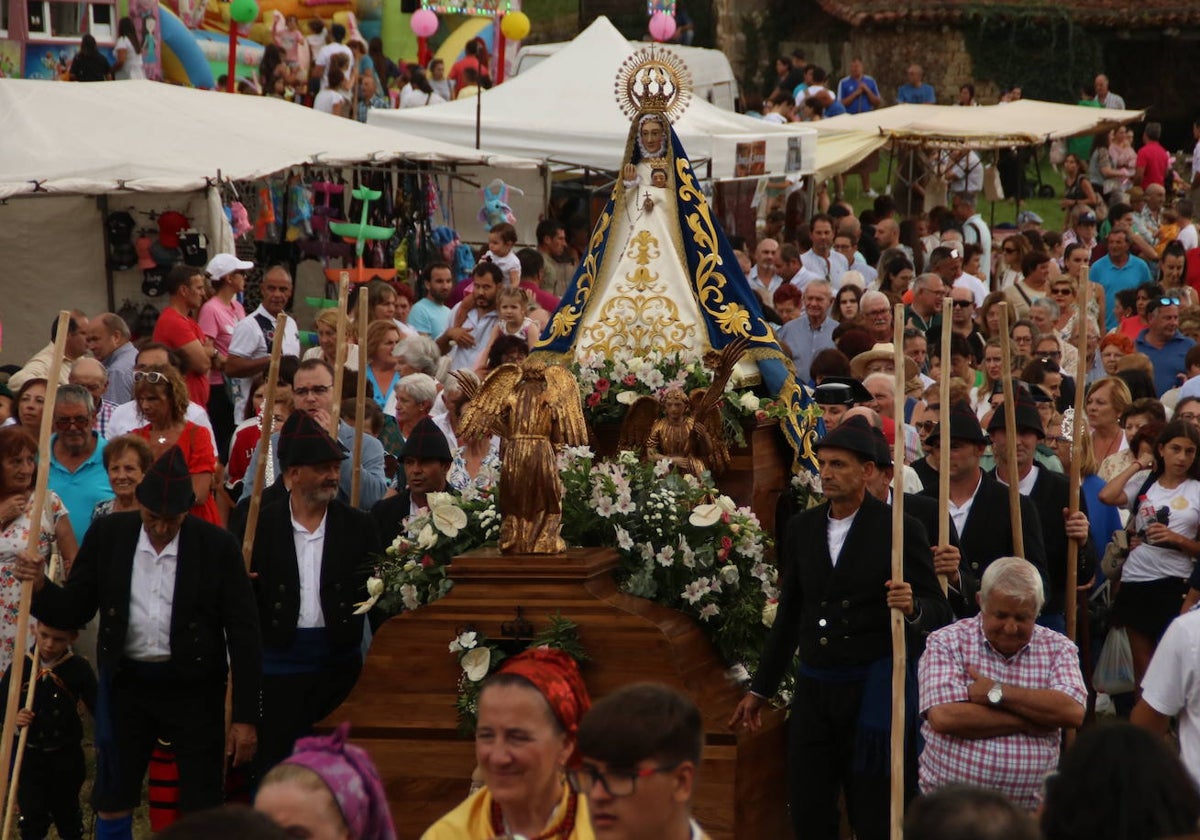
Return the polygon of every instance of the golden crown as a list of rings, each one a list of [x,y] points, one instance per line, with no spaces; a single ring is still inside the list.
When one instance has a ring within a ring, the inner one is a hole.
[[[640,113],[655,112],[662,114],[672,123],[686,110],[691,98],[691,74],[683,60],[674,52],[658,46],[650,46],[635,52],[624,61],[618,73],[615,87],[618,103],[627,117],[632,119]]]

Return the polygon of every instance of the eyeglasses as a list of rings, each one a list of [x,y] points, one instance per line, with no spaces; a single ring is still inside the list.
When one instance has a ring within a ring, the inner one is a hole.
[[[1163,297],[1157,300],[1157,304],[1161,306],[1177,305],[1181,304],[1179,298]]]
[[[1194,423],[1200,422],[1200,414],[1189,412],[1185,412],[1183,413],[1178,413],[1174,415],[1175,418],[1189,422]]]
[[[964,309],[972,307],[974,304],[974,300],[956,300],[952,303],[954,308],[962,308]]]
[[[136,384],[145,381],[154,384],[163,384],[169,382],[169,377],[164,373],[157,371],[135,371],[133,375],[133,380]]]
[[[891,310],[889,309],[884,309],[878,310],[864,310],[863,314],[867,317],[875,319],[883,319],[887,317]]]
[[[1053,296],[1068,296],[1073,294],[1073,290],[1069,288],[1052,288],[1050,294]]]
[[[66,430],[72,428],[87,429],[93,424],[88,416],[71,416],[67,417],[58,417],[54,418],[55,427],[61,430]]]
[[[937,421],[923,421],[912,424],[919,432],[928,435],[933,429],[937,425]]]
[[[567,769],[566,775],[573,789],[578,793],[586,794],[591,791],[598,782],[609,796],[615,798],[627,797],[635,793],[637,780],[661,773],[667,773],[675,770],[678,765],[653,767],[644,768],[630,773],[620,773],[613,771],[603,773],[592,765],[584,764],[579,767]]]
[[[313,386],[306,388],[293,388],[293,395],[299,397],[304,397],[310,395],[321,396],[332,391],[332,386]]]
[[[1033,340],[1032,336],[1012,336],[1011,340],[1015,343],[1020,344],[1031,344]]]
[[[1018,248],[1003,247],[1003,252],[1007,254],[1013,254],[1018,252]]]

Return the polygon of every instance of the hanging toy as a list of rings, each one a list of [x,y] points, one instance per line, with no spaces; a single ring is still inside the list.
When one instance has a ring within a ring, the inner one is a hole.
[[[408,275],[408,261],[409,243],[407,238],[401,240],[400,244],[395,248],[393,256],[393,264],[398,277],[406,278]]]
[[[354,252],[357,258],[357,267],[350,273],[352,283],[364,283],[373,277],[388,280],[395,276],[395,271],[388,269],[366,269],[363,257],[368,244],[391,239],[396,233],[396,228],[369,224],[370,202],[377,200],[381,197],[381,192],[364,186],[352,189],[351,196],[361,203],[361,214],[359,223],[329,221],[328,226],[332,234],[354,241]],[[325,269],[328,278],[335,281],[345,271],[336,269]]]
[[[289,194],[288,241],[294,241],[301,236],[311,237],[313,233],[312,223],[313,209],[310,193],[298,176],[292,176]]]
[[[250,223],[246,207],[239,201],[233,201],[229,207],[229,216],[231,227],[235,237],[239,237],[251,230],[253,226]]]
[[[255,222],[255,239],[262,241],[273,241],[275,237],[275,225],[276,219],[270,185],[265,183],[258,191],[258,212]]]
[[[484,202],[478,215],[479,219],[488,230],[498,224],[504,223],[515,224],[517,219],[508,203],[510,190],[520,195],[525,195],[519,188],[511,187],[498,177],[481,189]]]

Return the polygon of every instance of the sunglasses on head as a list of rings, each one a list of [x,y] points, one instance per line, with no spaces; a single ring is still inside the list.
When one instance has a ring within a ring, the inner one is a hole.
[[[166,374],[156,371],[135,371],[133,375],[133,381],[136,383],[146,381],[152,384],[162,384],[168,382],[168,378]]]

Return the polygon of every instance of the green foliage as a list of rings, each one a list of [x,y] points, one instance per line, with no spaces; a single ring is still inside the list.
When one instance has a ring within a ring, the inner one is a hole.
[[[1021,86],[1024,98],[1075,103],[1078,99],[1080,85],[1094,76],[1101,67],[1101,50],[1099,42],[1090,32],[1072,23],[1065,7],[1052,12],[1040,7],[1037,16],[1015,13],[1012,7],[977,6],[968,11],[969,21],[963,28],[964,39],[972,61],[973,76],[977,80],[990,80],[1004,88]]]

